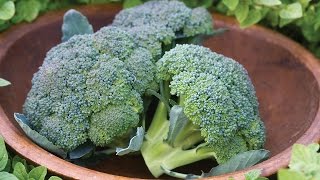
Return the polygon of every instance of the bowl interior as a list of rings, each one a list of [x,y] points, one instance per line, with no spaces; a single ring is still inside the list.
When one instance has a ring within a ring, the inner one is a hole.
[[[260,35],[248,33],[229,27],[229,31],[220,36],[208,38],[205,42],[204,45],[219,53],[226,55],[235,59],[245,66],[252,80],[256,90],[260,105],[260,112],[267,130],[267,140],[265,148],[271,151],[272,156],[276,155],[292,145],[310,126],[316,114],[318,107],[319,91],[317,82],[312,74],[299,59],[292,54],[286,49],[285,44],[276,44]],[[61,35],[60,30],[61,24],[61,20],[56,20],[31,30],[30,30],[14,41],[10,48],[0,58],[0,77],[4,78],[11,81],[12,85],[4,88],[0,88],[0,103],[8,117],[17,128],[17,125],[13,118],[13,112],[20,112],[26,96],[31,86],[31,79],[34,73],[42,63],[46,53],[49,49],[60,42]],[[90,168],[111,174],[126,176],[130,177],[151,178],[151,176],[148,172],[141,157],[132,157],[122,160],[117,157],[111,157],[98,164],[91,166]],[[96,29],[111,22],[116,11],[103,16],[101,14],[89,15],[89,19],[93,24]],[[212,166],[206,161],[191,166],[197,174],[201,170],[207,170]],[[218,20],[217,20],[217,26],[229,26]],[[23,136],[23,134],[18,128],[15,130]],[[122,169],[126,169],[125,173]]]

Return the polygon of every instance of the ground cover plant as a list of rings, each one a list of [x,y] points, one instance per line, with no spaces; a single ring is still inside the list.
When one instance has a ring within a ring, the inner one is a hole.
[[[211,16],[204,8],[189,8],[181,2],[163,0],[146,2],[142,5],[120,11],[111,25],[104,27],[94,33],[90,24],[86,18],[75,10],[68,11],[64,18],[62,43],[52,48],[48,53],[42,65],[32,79],[32,86],[23,107],[23,114],[15,113],[15,118],[28,135],[36,142],[50,151],[70,160],[86,157],[96,153],[96,147],[104,148],[119,155],[125,155],[137,151],[142,155],[151,173],[156,177],[168,172],[175,168],[207,158],[214,159],[221,165],[203,176],[217,175],[215,171],[224,172],[235,171],[255,164],[268,157],[269,152],[262,149],[265,141],[265,130],[258,111],[258,104],[254,89],[246,70],[236,61],[213,52],[209,49],[195,44],[200,43],[202,38],[217,33],[213,28]],[[227,169],[224,164],[241,161],[238,159],[251,159],[243,164]],[[158,104],[157,109],[152,107]]]

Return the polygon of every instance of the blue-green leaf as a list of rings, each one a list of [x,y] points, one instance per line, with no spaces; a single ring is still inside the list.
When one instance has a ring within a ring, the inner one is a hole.
[[[30,128],[29,120],[22,114],[16,113],[14,113],[14,117],[15,119],[18,123],[27,136],[40,146],[47,150],[56,154],[64,158],[68,157],[66,152],[55,145],[45,137],[40,134],[34,130]]]
[[[0,20],[8,20],[12,18],[14,16],[15,12],[15,6],[13,1],[8,1],[4,3],[0,6]]]
[[[62,31],[63,36],[62,39],[63,42],[66,41],[75,35],[88,34],[92,34],[93,32],[93,28],[86,17],[79,12],[73,9],[71,9],[65,13],[63,20]]]
[[[177,136],[183,129],[188,122],[188,118],[186,116],[183,111],[183,107],[179,106],[180,105],[176,105],[172,107],[169,114],[169,120],[170,122],[168,134],[166,141],[171,145],[173,146],[174,144],[174,142]]]
[[[7,86],[11,84],[10,82],[4,79],[0,78],[0,87]]]
[[[142,145],[144,137],[144,133],[145,133],[144,129],[142,127],[138,127],[137,130],[136,135],[130,139],[130,140],[129,144],[127,148],[116,148],[116,155],[117,155],[121,156],[132,152],[139,151]]]
[[[8,162],[8,155],[5,144],[4,140],[0,135],[0,171],[1,171],[6,168],[6,166]]]
[[[228,161],[225,163],[211,169],[209,173],[204,173],[204,177],[207,177],[219,175],[227,173],[234,172],[238,170],[241,170],[254,165],[268,158],[270,153],[268,150],[260,149],[262,150],[253,150],[241,153],[233,157]]]
[[[72,159],[78,159],[83,157],[89,154],[94,150],[95,146],[92,142],[87,142],[79,146],[74,150],[69,153],[69,158]]]
[[[0,180],[19,180],[17,177],[10,173],[6,172],[0,172]]]
[[[18,162],[14,167],[13,174],[20,180],[28,180],[28,174],[24,164],[23,164],[20,162]]]
[[[294,3],[288,5],[283,9],[280,11],[279,16],[284,19],[296,19],[302,17],[303,13],[302,11],[302,7],[300,3],[298,2]]]
[[[44,180],[46,175],[47,175],[47,168],[43,166],[39,166],[33,169],[28,173],[28,177],[29,179],[32,178],[36,180]]]

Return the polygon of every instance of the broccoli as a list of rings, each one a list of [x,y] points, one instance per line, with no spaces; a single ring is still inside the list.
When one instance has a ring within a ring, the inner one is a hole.
[[[149,50],[156,59],[159,59],[165,50],[172,48],[176,44],[197,42],[196,39],[202,35],[209,35],[213,33],[213,21],[210,13],[204,8],[200,7],[193,9],[188,8],[184,3],[173,0],[153,0],[138,6],[120,11],[116,16],[112,24],[112,26],[123,28],[136,38],[134,38],[139,45]]]
[[[183,111],[188,120],[183,128],[172,141],[166,141],[169,129],[171,125],[167,119],[168,110],[164,102],[160,102],[145,137],[145,141],[142,146],[141,151],[143,157],[151,173],[156,177],[160,176],[164,172],[163,168],[170,170],[200,160],[210,158],[215,158],[218,163],[223,163],[239,153],[254,149],[258,149],[263,147],[265,140],[265,131],[264,126],[259,116],[257,100],[253,86],[249,78],[246,70],[238,63],[231,59],[215,53],[206,48],[195,45],[178,45],[169,51],[156,63],[158,72],[158,77],[162,80],[164,85],[163,96],[167,99],[171,96],[174,100],[177,96],[178,105],[183,108]]]
[[[149,51],[141,47],[136,47],[132,37],[127,32],[115,27],[105,27],[91,35],[76,35],[66,42],[60,44],[53,48],[48,52],[43,64],[34,76],[32,80],[32,87],[26,99],[23,110],[26,116],[30,121],[32,127],[59,147],[69,152],[85,142],[89,139],[97,146],[106,146],[113,142],[113,140],[127,134],[130,129],[134,128],[138,125],[140,120],[139,115],[143,110],[142,96],[147,89],[157,89],[157,82],[154,75],[156,72],[154,61]],[[109,133],[112,128],[114,129],[113,133]],[[108,123],[110,127],[103,126]]]
[[[263,147],[265,140],[265,129],[259,115],[258,104],[254,88],[245,69],[234,60],[212,52],[207,48],[196,45],[179,45],[179,43],[191,43],[200,36],[213,33],[212,19],[210,14],[203,8],[190,9],[178,1],[161,0],[148,2],[143,5],[121,11],[110,26],[103,27],[94,34],[75,35],[68,40],[54,47],[48,52],[42,65],[32,78],[32,86],[23,107],[24,113],[29,120],[31,127],[61,149],[70,152],[86,142],[91,142],[96,146],[111,148],[121,147],[127,145],[133,129],[142,124],[147,131],[143,139],[143,133],[137,133],[136,140],[141,147],[140,151],[151,173],[157,177],[169,170],[207,158],[216,159],[218,163],[223,163],[239,153],[246,151]],[[149,107],[150,101],[156,99],[150,96],[154,95],[160,99],[155,110]],[[148,117],[149,113],[154,113],[152,118]]]

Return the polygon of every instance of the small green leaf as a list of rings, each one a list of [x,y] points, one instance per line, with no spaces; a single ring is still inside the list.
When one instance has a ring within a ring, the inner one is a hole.
[[[225,163],[211,169],[209,173],[205,173],[203,177],[207,177],[219,175],[231,172],[235,172],[235,171],[244,169],[245,168],[250,167],[268,158],[270,153],[269,151],[261,149],[262,150],[253,150],[241,153],[233,157],[228,161]]]
[[[303,13],[302,11],[302,7],[300,3],[298,2],[294,3],[288,5],[283,9],[280,11],[279,16],[284,19],[296,19],[302,17]]]
[[[12,160],[12,169],[14,169],[17,163],[20,163],[24,165],[27,170],[26,166],[27,168],[27,163],[25,159],[23,159],[17,155],[15,155]]]
[[[0,78],[0,87],[7,86],[11,84],[10,82],[4,79]]]
[[[261,5],[270,6],[274,6],[281,5],[282,4],[280,0],[255,0],[255,3]]]
[[[280,169],[277,174],[278,178],[278,180],[307,180],[307,179],[302,173],[295,171],[287,169]]]
[[[28,180],[28,174],[26,169],[24,165],[20,162],[19,162],[17,163],[16,164],[14,168],[13,173],[19,180]]]
[[[92,34],[93,32],[93,28],[86,17],[79,12],[73,9],[71,9],[65,13],[63,20],[62,31],[63,36],[62,38],[62,42],[66,41],[75,35],[88,34]]]
[[[0,135],[0,171],[4,170],[6,168],[8,161],[8,153],[6,149],[5,143],[3,138]]]
[[[6,172],[0,172],[0,180],[19,180],[17,177],[10,173]]]
[[[47,175],[47,168],[42,166],[39,166],[31,170],[28,174],[29,179],[32,178],[36,180],[44,180],[46,175]]]
[[[7,164],[3,171],[10,172],[11,172],[11,165],[12,161],[10,157],[9,156],[7,163]]]
[[[222,0],[223,4],[225,4],[228,8],[228,9],[232,11],[235,10],[238,5],[239,1],[240,0]],[[241,1],[240,3],[242,3]]]
[[[12,18],[14,16],[15,12],[15,6],[13,1],[8,1],[4,3],[0,6],[0,19],[3,20],[8,20]]]
[[[172,107],[169,114],[169,120],[170,122],[168,134],[166,141],[171,145],[173,146],[174,144],[174,142],[178,134],[181,132],[188,122],[188,118],[186,116],[183,111],[183,107],[176,105]]]
[[[36,143],[47,150],[56,154],[64,158],[68,157],[67,156],[67,153],[63,150],[58,147],[51,142],[45,137],[40,134],[34,130],[31,129],[29,125],[29,121],[23,114],[15,113],[14,112],[14,117],[15,119],[18,123],[27,136],[31,139]]]
[[[246,19],[245,20],[241,22],[240,26],[242,27],[240,28],[245,28],[257,23],[261,20],[262,16],[260,11],[256,9],[251,9],[253,10],[250,10],[248,15]]]
[[[69,158],[72,159],[78,159],[83,157],[89,154],[94,150],[95,146],[92,142],[87,142],[79,146],[74,150],[69,153]]]
[[[16,4],[16,13],[12,20],[13,23],[18,23],[22,21],[32,22],[38,15],[40,11],[41,7],[41,3],[36,0],[26,0],[24,1],[18,1]]]
[[[246,173],[245,174],[245,180],[268,180],[268,178],[262,177],[260,177],[261,173],[261,170],[259,169],[255,169],[250,171]]]
[[[238,5],[235,10],[235,15],[238,21],[241,23],[246,19],[249,13],[249,3],[248,5],[247,1],[241,1]]]
[[[137,130],[136,135],[130,139],[130,140],[129,144],[127,148],[116,148],[116,155],[117,155],[121,156],[132,152],[139,151],[142,145],[142,143],[144,139],[144,134],[145,132],[143,128],[142,127],[138,127]]]
[[[133,7],[144,3],[140,0],[124,0],[123,4],[123,8],[125,9]]]
[[[62,178],[56,176],[52,176],[47,180],[62,180]]]

